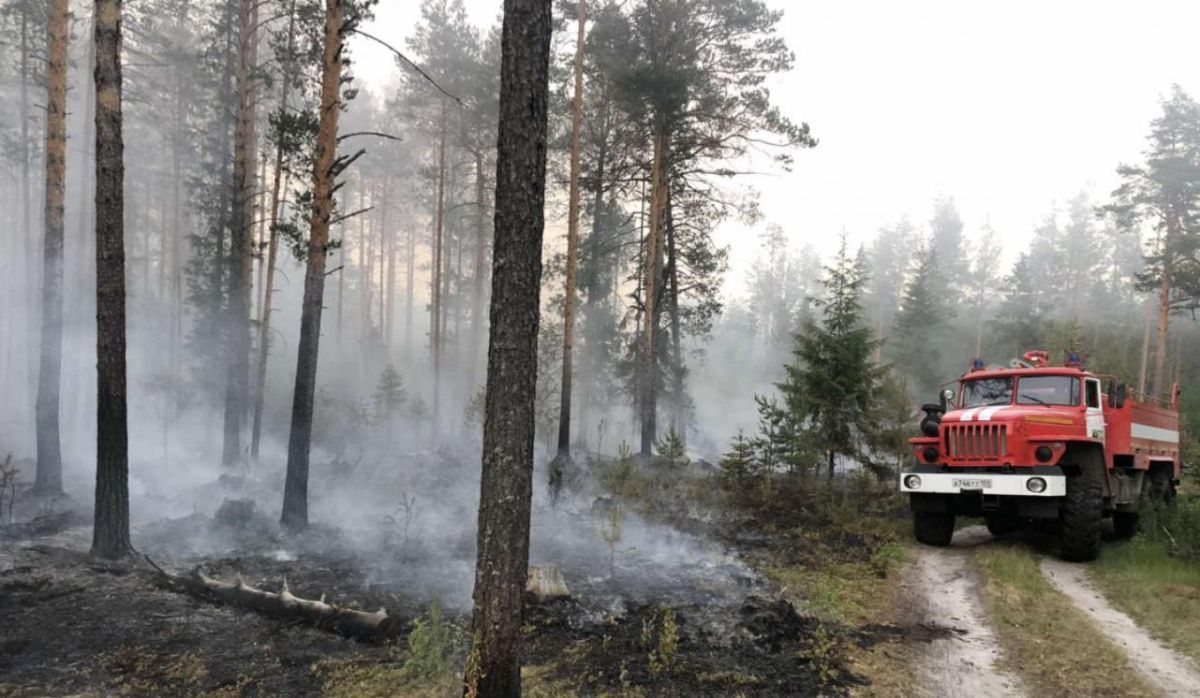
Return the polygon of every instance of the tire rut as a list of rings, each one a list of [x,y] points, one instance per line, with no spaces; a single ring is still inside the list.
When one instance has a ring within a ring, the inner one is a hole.
[[[999,667],[1001,651],[997,638],[988,625],[977,589],[977,579],[968,565],[969,549],[992,539],[984,527],[975,526],[956,531],[951,547],[946,549],[922,548],[914,566],[914,580],[920,592],[917,598],[923,616],[929,621],[952,628],[954,632],[948,638],[932,640],[925,654],[920,682],[923,696],[968,696],[984,698],[1025,695],[1026,691],[1018,678]]]
[[[1200,696],[1200,670],[1194,662],[1159,643],[1138,626],[1129,616],[1113,607],[1087,578],[1086,566],[1048,558],[1041,562],[1042,572],[1058,590],[1071,599],[1075,606],[1087,615],[1113,644],[1127,655],[1132,665],[1154,686],[1168,696]]]

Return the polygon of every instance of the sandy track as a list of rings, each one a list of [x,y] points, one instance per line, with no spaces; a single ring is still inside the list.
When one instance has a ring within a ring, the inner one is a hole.
[[[950,549],[921,548],[914,567],[914,577],[921,614],[927,621],[950,627],[955,631],[948,637],[932,641],[925,655],[924,667],[919,680],[924,696],[971,696],[977,698],[1024,695],[1025,691],[1018,678],[1002,670],[998,665],[1001,652],[997,639],[987,624],[976,586],[977,582],[968,565],[969,549],[991,540],[990,534],[980,525],[959,530]]]
[[[1111,606],[1087,579],[1086,566],[1048,558],[1042,561],[1041,568],[1046,577],[1096,624],[1112,643],[1128,655],[1131,662],[1150,683],[1169,696],[1200,696],[1200,671],[1192,661],[1163,646],[1138,627],[1130,617]]]

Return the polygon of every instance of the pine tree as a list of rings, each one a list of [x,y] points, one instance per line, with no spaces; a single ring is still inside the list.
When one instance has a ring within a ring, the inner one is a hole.
[[[894,327],[892,340],[886,348],[899,370],[912,379],[914,389],[920,394],[931,394],[940,385],[942,356],[938,341],[940,328],[945,327],[952,314],[939,264],[937,249],[930,244],[918,253],[914,272],[906,286]]]
[[[1200,288],[1200,263],[1195,262],[1200,252],[1200,105],[1175,84],[1170,95],[1162,100],[1162,114],[1152,122],[1145,165],[1139,166],[1123,165],[1117,168],[1123,184],[1111,194],[1113,201],[1105,209],[1121,228],[1140,231],[1147,224],[1154,232],[1139,280],[1139,289],[1157,293],[1157,321],[1152,389],[1161,396],[1167,392],[1166,364],[1170,315],[1191,303],[1190,289]]]
[[[544,219],[552,0],[505,0],[502,39],[500,110],[497,155],[491,313],[476,566],[471,627],[471,651],[462,683],[467,694],[486,696],[520,696],[521,686],[522,597],[527,582],[531,509],[541,266]]]

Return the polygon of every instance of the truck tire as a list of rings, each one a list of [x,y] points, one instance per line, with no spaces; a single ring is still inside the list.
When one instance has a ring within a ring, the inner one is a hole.
[[[914,532],[916,539],[923,544],[939,547],[945,547],[949,545],[953,536],[955,516],[951,513],[922,511],[913,512]]]
[[[1140,517],[1138,512],[1124,512],[1118,511],[1113,513],[1113,525],[1115,536],[1119,539],[1131,539],[1138,531]]]
[[[1175,488],[1169,473],[1163,470],[1150,472],[1151,490],[1151,501],[1167,504],[1171,504],[1175,497]]]
[[[1060,516],[1061,526],[1061,555],[1064,560],[1075,562],[1092,561],[1098,556],[1101,540],[1103,513],[1103,491],[1100,482],[1081,476],[1074,476],[1067,479],[1066,496],[1063,502]]]
[[[1021,529],[1021,521],[1015,516],[997,513],[988,515],[985,518],[986,527],[991,534],[995,537],[1002,537]]]

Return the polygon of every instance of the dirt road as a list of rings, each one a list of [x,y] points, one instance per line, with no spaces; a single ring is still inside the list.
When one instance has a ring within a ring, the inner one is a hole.
[[[1138,669],[1150,683],[1169,696],[1194,696],[1200,694],[1200,671],[1192,661],[1161,645],[1135,624],[1129,616],[1111,606],[1089,581],[1085,565],[1074,564],[1051,558],[1044,558],[1040,566],[1046,577],[1082,611],[1086,614],[1114,645],[1126,653],[1132,665]]]
[[[932,622],[952,627],[956,631],[947,638],[932,640],[927,651],[920,683],[926,696],[971,696],[984,698],[1022,695],[1026,693],[1019,679],[999,668],[1000,651],[998,641],[988,626],[976,587],[976,579],[968,564],[970,549],[991,540],[990,534],[981,525],[957,531],[951,548],[941,549],[921,547],[915,565],[915,586],[923,617]]]

